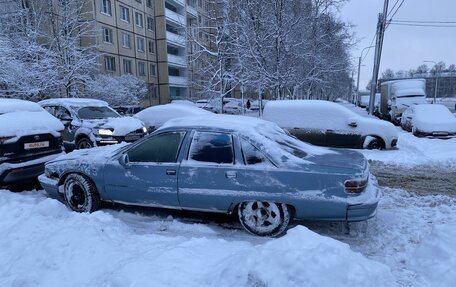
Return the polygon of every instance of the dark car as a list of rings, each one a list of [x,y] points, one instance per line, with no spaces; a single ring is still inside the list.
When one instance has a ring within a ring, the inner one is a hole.
[[[63,125],[54,117],[50,115],[42,108],[38,104],[28,101],[13,99],[0,99],[0,186],[5,186],[10,188],[14,188],[27,182],[36,180],[37,177],[44,172],[44,163],[55,158],[62,153],[61,140],[61,133],[63,130]]]
[[[50,113],[62,121],[65,126],[63,134],[63,143],[66,151],[70,151],[74,149],[81,149],[104,145],[115,144],[122,142],[132,142],[138,140],[147,134],[147,130],[141,121],[132,117],[122,117],[104,101],[94,99],[72,98],[62,98],[58,99],[51,99],[38,102],[43,107]]]
[[[241,223],[246,230],[254,234],[264,236],[275,236],[283,233],[292,219],[339,221],[360,221],[368,219],[375,215],[380,194],[375,182],[369,178],[369,167],[363,155],[352,150],[332,150],[306,144],[288,135],[275,124],[258,119],[235,116],[212,116],[180,118],[168,121],[163,127],[144,139],[123,147],[106,147],[70,153],[47,164],[45,174],[38,179],[50,195],[63,199],[72,210],[80,212],[92,212],[100,208],[102,201],[115,202],[132,205],[237,214]]]
[[[263,118],[276,123],[301,140],[313,144],[323,146],[347,148],[388,149],[396,147],[398,138],[396,129],[391,123],[374,118],[364,117],[337,103],[319,100],[282,100],[280,101],[269,101],[264,110],[263,114]]]

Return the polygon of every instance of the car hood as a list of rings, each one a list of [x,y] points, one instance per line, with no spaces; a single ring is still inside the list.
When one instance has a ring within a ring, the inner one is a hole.
[[[32,135],[37,134],[50,133],[56,136],[60,135],[59,131],[63,130],[64,128],[63,124],[57,119],[51,115],[47,112],[43,110],[43,111],[32,112],[24,111],[17,112],[7,113],[0,115],[0,136],[4,136],[7,137],[11,136],[16,137],[20,137],[26,135]]]
[[[141,120],[133,117],[120,117],[116,118],[99,119],[89,120],[82,120],[82,126],[90,128],[98,128],[113,129],[113,136],[124,136],[129,133],[133,132],[144,127],[144,125]]]
[[[66,165],[68,161],[78,161],[82,162],[86,161],[94,164],[102,162],[103,163],[114,155],[122,148],[129,144],[125,143],[111,145],[91,148],[89,149],[75,150],[69,153],[60,156],[53,160],[49,162],[50,164],[62,162]]]
[[[364,155],[357,151],[344,149],[330,148],[335,153],[330,153],[319,155],[313,155],[304,159],[319,166],[338,168],[342,171],[348,169],[364,174],[368,165],[368,163]]]

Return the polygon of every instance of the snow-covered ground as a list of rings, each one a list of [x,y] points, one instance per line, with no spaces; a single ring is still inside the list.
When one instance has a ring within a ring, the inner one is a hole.
[[[15,193],[0,189],[0,286],[194,286],[454,286],[456,281],[456,197],[440,195],[419,196],[410,191],[383,187],[384,195],[379,206],[377,216],[367,222],[352,224],[348,235],[342,223],[298,223],[282,237],[276,239],[255,237],[246,233],[237,222],[213,220],[198,221],[191,217],[154,209],[132,209],[106,208],[91,214],[79,214],[71,211],[63,204],[47,197],[43,191]],[[361,151],[369,158],[391,164],[407,165],[432,164],[456,167],[456,139],[440,140],[420,139],[398,129],[399,135],[399,148],[391,151]]]

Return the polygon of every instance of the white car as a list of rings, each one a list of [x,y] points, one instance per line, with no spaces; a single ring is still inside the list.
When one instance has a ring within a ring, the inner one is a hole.
[[[104,101],[94,99],[78,98],[56,98],[54,99],[44,100],[38,103],[50,113],[59,119],[65,126],[63,134],[63,143],[66,150],[81,149],[124,142],[132,142],[141,138],[147,134],[147,130],[141,121],[132,117],[122,117]]]
[[[241,114],[242,112],[243,107],[242,105],[242,101],[238,100],[232,100],[223,105],[223,109],[224,113],[229,114]]]
[[[373,118],[364,117],[339,104],[333,102],[316,100],[283,100],[281,101],[269,101],[265,107],[263,114],[264,119],[274,122],[301,140],[317,145],[325,146],[353,148],[382,149],[389,149],[396,146],[398,138],[396,128],[389,122]]]
[[[198,116],[212,114],[212,113],[208,111],[194,106],[189,105],[171,104],[159,105],[147,108],[133,116],[142,121],[147,127],[151,131],[155,130],[161,126],[167,121],[171,119],[176,118],[192,116]]]
[[[445,105],[438,104],[423,104],[419,105],[415,105],[410,107],[402,113],[401,124],[403,129],[411,132],[418,137],[426,137],[447,138],[456,136],[456,118]]]

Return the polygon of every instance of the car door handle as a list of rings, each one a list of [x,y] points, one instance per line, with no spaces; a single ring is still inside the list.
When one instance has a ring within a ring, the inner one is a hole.
[[[233,179],[231,178],[236,178],[237,176],[237,172],[235,171],[227,171],[225,174],[226,178]]]
[[[176,175],[176,170],[171,169],[167,169],[166,172],[167,175]]]

